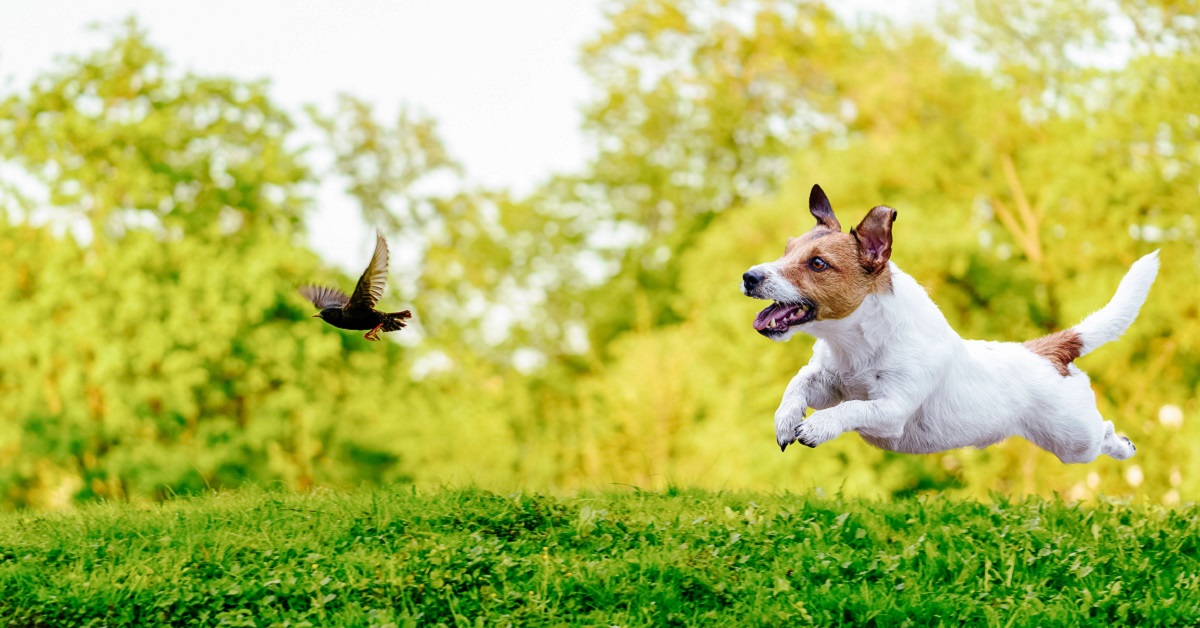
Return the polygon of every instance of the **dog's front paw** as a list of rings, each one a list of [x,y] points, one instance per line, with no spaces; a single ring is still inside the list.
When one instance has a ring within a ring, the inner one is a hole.
[[[775,425],[777,442],[782,453],[788,445],[795,441],[795,428],[804,421],[805,413],[805,405],[784,402],[775,413]]]
[[[838,436],[841,432],[833,422],[819,413],[815,413],[810,417],[795,426],[793,436],[795,441],[812,448],[824,443]]]

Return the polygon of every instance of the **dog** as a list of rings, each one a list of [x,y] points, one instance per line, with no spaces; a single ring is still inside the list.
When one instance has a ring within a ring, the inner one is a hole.
[[[782,451],[793,441],[814,448],[852,430],[871,445],[890,451],[915,454],[932,453],[968,446],[982,448],[1019,435],[1067,463],[1088,463],[1103,454],[1119,460],[1129,459],[1137,449],[1099,414],[1088,377],[1073,361],[1118,338],[1133,322],[1158,272],[1158,250],[1137,260],[1122,280],[1111,302],[1073,327],[1024,343],[962,340],[921,286],[890,261],[896,209],[876,205],[856,227],[844,233],[822,188],[813,186],[808,205],[817,225],[799,238],[789,238],[782,258],[753,266],[741,277],[744,295],[774,302],[757,315],[753,328],[766,337],[782,343],[801,331],[817,337],[811,361],[790,381],[774,418],[777,443]],[[807,407],[815,411],[806,419]]]

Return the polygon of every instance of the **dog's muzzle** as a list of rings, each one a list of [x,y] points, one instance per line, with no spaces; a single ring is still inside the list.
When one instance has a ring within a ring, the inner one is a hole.
[[[818,305],[807,298],[797,295],[798,298],[788,298],[781,301],[779,292],[772,290],[767,273],[756,267],[742,274],[742,290],[745,295],[753,298],[773,301],[773,303],[758,314],[754,322],[754,328],[761,334],[770,338],[776,338],[785,334],[791,327],[803,324],[815,319]]]

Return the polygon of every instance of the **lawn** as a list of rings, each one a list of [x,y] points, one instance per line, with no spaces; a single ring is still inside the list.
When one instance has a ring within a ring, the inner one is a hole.
[[[1193,625],[1200,616],[1200,507],[1168,509],[1113,502],[1080,506],[1036,499],[988,504],[930,497],[890,502],[845,500],[815,495],[618,491],[563,498],[457,489],[425,493],[399,489],[299,495],[248,491],[178,499],[159,505],[97,504],[60,514],[11,513],[0,515],[0,622],[11,626],[226,625],[231,626],[756,625]]]

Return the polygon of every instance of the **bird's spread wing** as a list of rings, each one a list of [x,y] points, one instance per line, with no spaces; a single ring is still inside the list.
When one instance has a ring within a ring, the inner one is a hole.
[[[304,286],[298,289],[302,295],[309,300],[319,309],[324,309],[333,307],[340,308],[344,308],[351,299],[339,290],[333,288],[321,286]]]
[[[364,308],[369,309],[374,308],[378,301],[382,297],[386,282],[388,259],[388,250],[387,245],[381,233],[377,232],[377,240],[375,250],[368,266],[360,278],[353,293],[349,299],[348,309]]]

